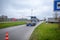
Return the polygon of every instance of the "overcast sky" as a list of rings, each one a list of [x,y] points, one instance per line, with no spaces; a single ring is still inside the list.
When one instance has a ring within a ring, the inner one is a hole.
[[[24,17],[33,15],[31,16],[37,16],[38,18],[51,17],[52,17],[53,13],[53,0],[0,0],[0,15],[5,15],[11,18],[11,17],[18,18],[22,17],[23,16]],[[31,9],[33,9],[32,15],[31,13]]]

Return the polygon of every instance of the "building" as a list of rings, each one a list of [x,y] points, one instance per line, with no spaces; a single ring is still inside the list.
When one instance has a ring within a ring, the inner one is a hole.
[[[1,16],[0,17],[0,22],[5,21],[7,21],[8,17],[3,15]]]
[[[48,18],[48,22],[53,23],[59,23],[60,18],[55,19],[57,18]]]

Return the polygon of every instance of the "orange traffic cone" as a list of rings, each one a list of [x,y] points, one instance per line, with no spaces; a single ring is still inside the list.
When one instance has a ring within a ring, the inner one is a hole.
[[[6,32],[5,36],[5,40],[8,40],[8,32]]]

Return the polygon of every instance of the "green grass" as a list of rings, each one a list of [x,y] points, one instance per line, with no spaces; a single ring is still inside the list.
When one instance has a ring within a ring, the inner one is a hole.
[[[55,24],[47,23],[49,24],[43,23],[37,27],[32,34],[30,38],[30,40],[60,40],[60,29],[58,29],[58,24],[54,23]]]
[[[26,24],[26,22],[16,21],[18,22],[12,22],[4,23],[0,23],[0,29],[3,28],[12,27],[10,26],[15,26],[19,25]]]

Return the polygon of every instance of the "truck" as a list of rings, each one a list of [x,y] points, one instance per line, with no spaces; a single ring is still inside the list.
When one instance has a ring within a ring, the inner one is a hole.
[[[35,26],[37,23],[37,18],[35,16],[31,16],[30,22],[29,20],[26,25],[27,26]]]

